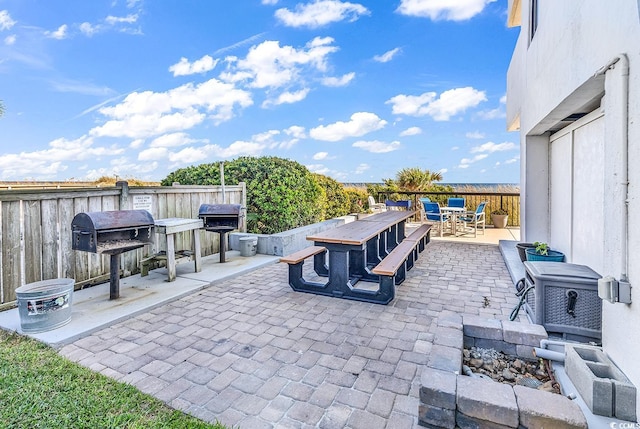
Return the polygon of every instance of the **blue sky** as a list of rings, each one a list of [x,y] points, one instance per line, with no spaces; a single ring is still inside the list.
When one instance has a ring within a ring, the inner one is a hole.
[[[0,0],[0,96],[6,111],[0,119],[0,180],[92,180],[102,176],[159,180],[178,168],[245,156],[276,156],[295,160],[312,170],[345,182],[378,182],[403,168],[414,167],[442,172],[446,183],[517,183],[519,179],[519,135],[505,131],[506,72],[519,30],[506,27],[507,0],[235,0],[91,0]]]

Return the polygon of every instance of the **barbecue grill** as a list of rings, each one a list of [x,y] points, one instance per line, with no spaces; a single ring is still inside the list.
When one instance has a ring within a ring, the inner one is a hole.
[[[220,262],[225,263],[226,239],[226,233],[238,229],[241,210],[241,205],[237,204],[202,204],[199,209],[199,218],[203,220],[205,231],[220,233]]]
[[[89,212],[76,214],[72,221],[72,249],[82,251],[110,255],[110,299],[117,299],[119,295],[120,261],[120,254],[129,251],[134,250],[153,242],[154,220],[151,214],[145,210],[119,210],[117,211]]]

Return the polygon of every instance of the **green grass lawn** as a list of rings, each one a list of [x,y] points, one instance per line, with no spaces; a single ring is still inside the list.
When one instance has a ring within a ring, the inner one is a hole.
[[[223,425],[209,424],[171,408],[149,395],[142,393],[132,386],[118,382],[65,359],[48,346],[26,337],[0,330],[0,428],[204,428],[225,429]]]

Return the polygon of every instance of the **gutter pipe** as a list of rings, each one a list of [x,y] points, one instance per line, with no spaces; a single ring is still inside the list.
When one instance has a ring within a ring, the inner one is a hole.
[[[622,208],[623,212],[622,233],[622,237],[623,242],[621,252],[621,261],[622,265],[621,270],[620,280],[624,282],[628,282],[628,274],[629,262],[628,255],[629,243],[628,232],[629,226],[628,203],[628,190],[629,186],[628,173],[629,166],[628,159],[629,144],[628,133],[628,125],[629,109],[628,105],[629,77],[629,63],[626,54],[620,54],[608,62],[605,66],[599,69],[594,76],[606,75],[607,71],[614,69],[618,64],[621,68],[621,76],[619,89],[621,94],[620,124],[622,145],[622,172],[620,182],[622,189]]]

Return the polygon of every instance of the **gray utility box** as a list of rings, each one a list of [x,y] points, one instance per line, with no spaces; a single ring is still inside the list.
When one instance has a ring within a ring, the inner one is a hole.
[[[588,266],[559,262],[528,261],[524,263],[526,273],[525,278],[525,288],[534,287],[528,293],[526,298],[525,309],[532,322],[544,326],[548,333],[562,334],[563,338],[570,340],[583,341],[599,341],[601,337],[602,302],[598,295],[597,280],[602,277]]]

